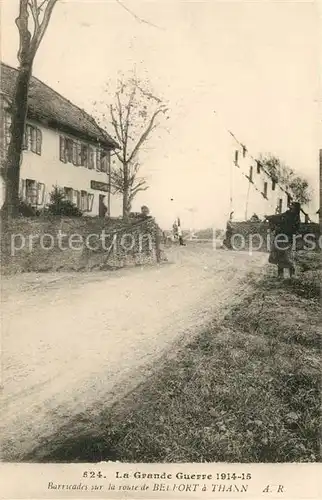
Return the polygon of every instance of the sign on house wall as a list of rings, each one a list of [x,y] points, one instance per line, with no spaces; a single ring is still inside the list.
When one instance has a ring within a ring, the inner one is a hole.
[[[91,189],[103,191],[108,192],[109,190],[109,185],[106,183],[93,180],[92,180],[90,185],[91,187]]]

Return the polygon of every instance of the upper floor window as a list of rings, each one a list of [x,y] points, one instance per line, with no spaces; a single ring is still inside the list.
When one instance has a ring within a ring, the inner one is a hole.
[[[95,149],[91,146],[76,140],[64,136],[60,136],[60,161],[67,163],[71,163],[76,166],[83,166],[90,169],[95,169]]]
[[[101,149],[97,149],[96,160],[96,169],[99,171],[108,173],[107,172],[109,171],[110,159],[110,152],[106,150]]]
[[[29,150],[37,154],[41,155],[42,143],[42,133],[39,128],[29,124],[26,124],[25,131],[23,138],[23,150]],[[10,143],[11,137],[11,133],[10,129],[12,121],[11,114],[7,111],[5,112],[4,127],[4,134],[5,144],[6,150]]]

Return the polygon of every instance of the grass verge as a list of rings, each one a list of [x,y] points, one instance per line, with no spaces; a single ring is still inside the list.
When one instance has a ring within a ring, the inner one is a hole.
[[[176,359],[169,360],[159,371],[121,403],[102,413],[83,435],[66,440],[44,457],[43,462],[119,460],[125,462],[311,462],[321,461],[320,436],[320,408],[321,398],[320,361],[321,319],[320,300],[321,256],[304,256],[302,270],[296,278],[281,282],[272,277],[269,269],[260,281],[253,280],[253,291],[237,306],[233,307],[221,323],[212,322],[205,331],[186,346]]]

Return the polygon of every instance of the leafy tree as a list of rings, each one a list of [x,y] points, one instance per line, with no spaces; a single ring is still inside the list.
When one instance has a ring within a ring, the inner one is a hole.
[[[53,190],[50,194],[50,203],[46,206],[45,213],[51,215],[71,217],[78,217],[82,216],[82,212],[78,208],[77,206],[67,199],[63,190],[56,185]]]
[[[131,206],[134,198],[141,191],[147,190],[148,186],[145,178],[139,175],[141,164],[138,158],[141,150],[150,137],[152,133],[158,126],[157,118],[161,115],[166,114],[168,110],[161,100],[152,93],[148,82],[142,82],[134,76],[127,79],[123,79],[119,80],[115,94],[115,102],[109,106],[107,115],[103,113],[103,118],[107,118],[109,124],[111,124],[115,134],[115,138],[120,145],[120,149],[116,150],[115,154],[118,160],[117,165],[112,167],[111,172],[111,187],[114,192],[122,195],[123,199],[123,217],[128,217],[131,210]]]
[[[260,155],[259,161],[273,180],[285,186],[294,200],[302,204],[308,204],[311,200],[311,194],[308,181],[295,173],[290,167],[285,164],[277,157],[271,154],[264,155]]]
[[[54,7],[58,0],[19,0],[19,13],[16,22],[19,33],[19,48],[18,55],[19,67],[12,106],[11,138],[5,165],[6,197],[2,212],[7,216],[11,217],[17,215],[19,211],[19,188],[20,168],[22,157],[22,148],[28,104],[28,94],[30,81],[34,59],[48,26]]]

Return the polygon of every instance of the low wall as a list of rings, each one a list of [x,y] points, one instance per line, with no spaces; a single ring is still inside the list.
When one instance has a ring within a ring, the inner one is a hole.
[[[2,242],[1,263],[2,273],[7,274],[26,272],[71,271],[81,271],[114,269],[126,266],[155,263],[161,260],[160,239],[160,231],[153,218],[141,219],[135,219],[128,222],[119,219],[113,220],[85,217],[70,218],[50,217],[21,218],[14,219],[9,225],[2,224]]]
[[[235,250],[251,249],[258,251],[268,252],[270,248],[270,235],[268,223],[258,222],[233,222],[232,227],[231,242]],[[318,224],[314,223],[301,223],[296,241],[297,248],[302,249],[306,243],[308,248],[314,247],[318,248],[318,242],[320,235],[320,229]]]

